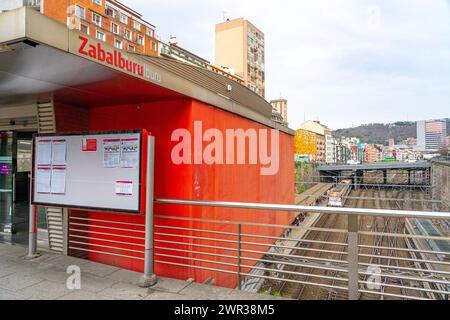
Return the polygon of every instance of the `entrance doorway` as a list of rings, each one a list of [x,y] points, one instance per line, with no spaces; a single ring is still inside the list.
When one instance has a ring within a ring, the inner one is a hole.
[[[28,241],[29,201],[30,176],[32,165],[31,150],[32,152],[32,136],[34,132],[9,131],[5,132],[0,132],[0,241],[26,245]],[[46,225],[45,212],[38,211],[38,228],[46,230]]]

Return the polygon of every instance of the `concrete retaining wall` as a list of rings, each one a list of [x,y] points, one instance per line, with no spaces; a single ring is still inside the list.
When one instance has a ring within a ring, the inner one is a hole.
[[[445,203],[440,204],[436,210],[443,211],[450,211],[450,162],[433,162],[432,169],[432,182],[435,187],[434,192],[434,196],[436,200],[444,201]]]

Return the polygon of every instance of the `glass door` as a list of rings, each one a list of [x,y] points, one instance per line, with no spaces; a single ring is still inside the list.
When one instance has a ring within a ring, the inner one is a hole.
[[[14,136],[13,132],[0,132],[0,232],[11,233],[15,232],[13,215],[14,211],[14,181],[13,172]]]

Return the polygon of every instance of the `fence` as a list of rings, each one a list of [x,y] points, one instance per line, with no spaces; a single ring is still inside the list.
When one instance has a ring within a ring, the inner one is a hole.
[[[427,219],[438,227],[449,223],[450,213],[440,212],[413,212],[388,210],[293,206],[285,205],[157,199],[155,203],[177,209],[178,205],[250,210],[255,216],[259,211],[293,212],[295,218],[292,225],[267,224],[241,221],[237,216],[232,221],[155,214],[155,265],[203,270],[212,276],[220,274],[233,280],[237,287],[247,290],[251,288],[264,292],[296,299],[368,299],[385,298],[422,300],[427,299],[447,299],[450,292],[450,282],[449,237],[424,234],[417,228],[416,219]],[[70,216],[69,248],[73,252],[82,252],[126,258],[141,264],[144,257],[144,222],[117,222],[84,216]],[[251,234],[248,230],[260,230]]]

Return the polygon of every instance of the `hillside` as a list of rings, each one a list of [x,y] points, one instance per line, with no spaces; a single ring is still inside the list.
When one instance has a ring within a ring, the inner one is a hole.
[[[333,132],[334,137],[340,137],[344,136],[349,137],[358,137],[362,142],[366,143],[387,144],[388,139],[394,138],[397,143],[411,137],[416,139],[417,135],[416,122],[397,122],[390,124],[368,124],[353,128],[340,129]],[[447,133],[450,133],[450,119],[447,119]]]

